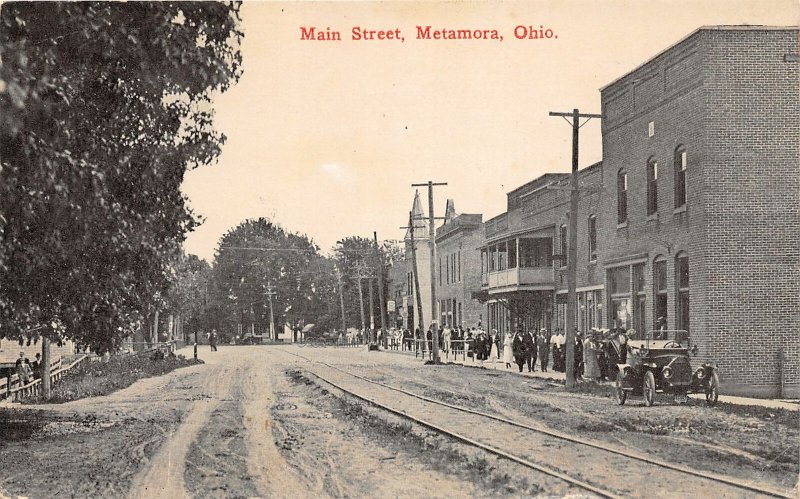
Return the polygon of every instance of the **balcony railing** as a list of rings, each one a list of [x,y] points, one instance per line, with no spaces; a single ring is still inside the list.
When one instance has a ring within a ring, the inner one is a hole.
[[[482,285],[490,289],[497,288],[527,286],[550,286],[554,285],[554,273],[552,267],[525,267],[523,268],[515,268],[499,271],[494,271],[482,276]]]

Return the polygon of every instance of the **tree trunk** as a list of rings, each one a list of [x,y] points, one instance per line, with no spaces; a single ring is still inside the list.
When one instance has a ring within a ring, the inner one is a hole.
[[[151,340],[153,345],[155,345],[159,340],[158,332],[159,318],[159,313],[157,310],[155,313],[153,327],[153,336]]]
[[[373,280],[369,279],[369,291],[370,323],[370,332],[369,339],[370,343],[375,343],[376,339],[374,336],[375,326],[374,315]]]
[[[41,376],[41,397],[45,400],[49,400],[51,396],[50,360],[50,343],[48,338],[42,336],[42,355],[41,364],[39,368]]]
[[[361,281],[361,277],[358,277],[358,287],[360,304],[360,308],[361,326],[362,334],[365,332],[366,328],[365,316],[364,307],[363,293]]]

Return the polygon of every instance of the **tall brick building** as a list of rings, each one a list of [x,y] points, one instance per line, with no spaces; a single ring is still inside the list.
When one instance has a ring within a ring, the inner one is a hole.
[[[602,232],[599,260],[606,272],[608,320],[648,329],[662,315],[670,328],[688,329],[700,349],[699,358],[719,363],[724,393],[775,396],[783,383],[786,394],[798,394],[800,354],[800,173],[800,67],[797,61],[798,29],[746,26],[719,26],[700,29],[601,90],[603,121],[602,127],[604,204],[599,222]]]
[[[482,214],[456,214],[452,200],[448,200],[444,223],[436,231],[437,283],[437,299],[439,306],[439,324],[450,326],[462,325],[466,327],[476,327],[483,319],[483,308],[480,302],[472,297],[472,293],[480,288],[480,274],[476,271],[480,265],[480,254],[478,249],[483,239]]]

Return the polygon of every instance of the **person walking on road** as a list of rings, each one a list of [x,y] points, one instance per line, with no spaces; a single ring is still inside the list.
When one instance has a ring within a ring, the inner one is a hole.
[[[211,351],[217,351],[217,337],[216,330],[214,329],[213,328],[209,336],[209,340]]]
[[[510,332],[506,332],[504,335],[503,346],[503,361],[507,369],[511,368],[511,364],[514,358],[512,346],[513,338]]]

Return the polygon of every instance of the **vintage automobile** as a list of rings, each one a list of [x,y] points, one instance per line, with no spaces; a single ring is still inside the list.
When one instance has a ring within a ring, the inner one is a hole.
[[[688,332],[683,330],[659,330],[647,332],[643,338],[629,338],[626,343],[627,353],[625,364],[618,364],[615,392],[615,399],[619,405],[623,405],[629,394],[643,397],[646,406],[652,406],[657,392],[673,394],[677,403],[687,402],[687,393],[704,393],[708,405],[713,406],[718,402],[719,378],[716,365],[704,363],[693,371],[690,361],[690,354],[697,354],[697,345],[691,345]]]

